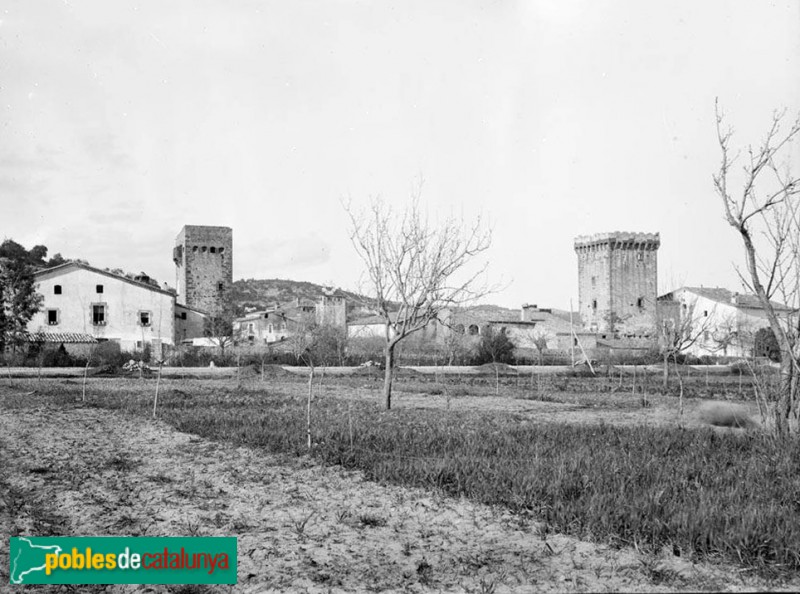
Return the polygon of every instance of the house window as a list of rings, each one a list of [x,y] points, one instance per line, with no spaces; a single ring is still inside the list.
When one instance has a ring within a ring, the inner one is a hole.
[[[267,329],[268,333],[273,333],[273,324],[268,324],[268,325]]]
[[[197,252],[198,250],[198,246],[193,246],[192,249],[193,252]]]
[[[207,246],[202,246],[201,248],[201,252],[204,253],[207,251]]]
[[[187,318],[187,313],[185,312],[181,312],[181,318],[182,320],[186,320]]]
[[[224,289],[224,284],[223,282],[219,282],[218,281],[217,286],[218,291],[222,292]]]
[[[104,290],[104,288],[102,284],[98,284],[97,286],[96,284],[96,293],[101,294],[103,294]]]
[[[143,344],[142,341],[136,341],[136,349],[140,350],[143,348]]]
[[[139,311],[139,324],[144,327],[147,327],[151,325],[151,311]]]
[[[643,261],[644,256],[643,252],[638,252],[637,255],[637,260],[639,261]]]
[[[280,328],[281,331],[285,331],[287,329],[287,325],[285,321],[281,323]]]
[[[641,297],[637,299],[636,306],[641,309],[644,305],[644,299]]]
[[[48,325],[58,325],[59,321],[58,309],[47,309],[47,317]]]
[[[708,317],[708,311],[706,310],[704,310],[704,317]]]
[[[62,286],[60,285],[55,285],[54,288],[54,294],[59,295],[63,294],[62,293]]]
[[[478,326],[473,324],[469,326],[468,331],[469,335],[478,335],[479,331],[479,330]]]
[[[216,248],[217,247],[214,246],[210,247],[210,253],[216,253]]]
[[[596,310],[597,308],[597,301],[595,298],[592,302],[591,306],[593,310]]]
[[[219,253],[222,254],[224,253],[224,249],[226,248],[222,247],[219,247],[218,250]]]
[[[106,304],[92,304],[92,324],[98,326],[103,326],[107,324],[107,319]]]

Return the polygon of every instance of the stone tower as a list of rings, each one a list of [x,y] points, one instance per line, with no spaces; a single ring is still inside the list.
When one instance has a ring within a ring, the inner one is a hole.
[[[186,225],[177,236],[173,253],[173,260],[176,266],[177,299],[179,303],[210,313],[218,313],[222,310],[224,301],[232,286],[232,264],[233,254],[232,229],[228,227]]]
[[[611,232],[575,238],[574,247],[578,257],[579,291],[579,311],[585,328],[591,331],[615,333],[622,335],[642,335],[653,334],[656,320],[657,286],[657,251],[660,245],[660,237],[658,233]]]
[[[320,299],[316,305],[315,312],[316,323],[320,325],[327,325],[346,330],[347,326],[346,317],[346,300],[344,296],[336,295],[334,291],[327,291]]]

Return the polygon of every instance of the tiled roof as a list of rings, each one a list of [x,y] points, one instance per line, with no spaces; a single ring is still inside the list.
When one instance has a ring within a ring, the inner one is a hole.
[[[351,326],[374,325],[381,325],[385,324],[385,317],[378,315],[370,316],[352,321],[347,324]],[[397,315],[395,312],[391,312],[390,317],[392,321],[396,321]]]
[[[55,343],[97,343],[98,341],[92,336],[88,334],[78,333],[63,333],[41,332],[34,333],[26,332],[21,335],[24,342],[30,342],[34,343],[38,342]]]
[[[138,287],[175,297],[175,293],[150,284],[134,280],[118,274],[109,271],[98,269],[89,265],[77,262],[66,262],[66,263],[40,270],[34,273],[34,278],[44,278],[57,275],[62,274],[73,268],[79,268],[122,281]]]
[[[755,309],[763,309],[757,296],[752,294],[740,294],[724,288],[716,287],[683,287],[682,290],[689,291],[713,301],[733,305],[737,307]],[[771,301],[774,308],[779,311],[790,311],[793,309],[786,305],[775,301]],[[681,289],[671,292],[675,293]]]

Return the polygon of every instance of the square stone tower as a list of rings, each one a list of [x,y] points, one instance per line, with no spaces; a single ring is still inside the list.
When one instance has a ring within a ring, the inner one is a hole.
[[[655,331],[657,295],[657,251],[660,245],[659,233],[612,232],[574,238],[574,246],[578,259],[579,291],[579,311],[585,328],[595,332],[641,336],[651,334]]]
[[[173,260],[176,266],[177,302],[213,314],[219,313],[232,286],[232,266],[233,254],[232,229],[228,227],[185,225],[177,236],[173,253]]]

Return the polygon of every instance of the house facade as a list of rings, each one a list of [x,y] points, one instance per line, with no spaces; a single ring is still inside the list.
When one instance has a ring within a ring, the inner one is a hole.
[[[717,356],[748,357],[753,355],[756,334],[760,329],[769,327],[766,312],[755,295],[737,293],[724,288],[682,287],[659,297],[659,307],[661,312],[661,323],[679,324],[696,340],[683,351],[696,356]],[[772,302],[776,313],[787,323],[796,323],[797,312],[783,304]]]
[[[138,281],[80,263],[70,262],[55,267],[35,272],[36,291],[43,296],[43,303],[39,312],[34,315],[27,327],[29,333],[73,333],[90,336],[99,341],[111,341],[119,343],[121,349],[127,351],[141,350],[148,345],[154,353],[161,354],[163,345],[173,345],[175,337],[175,297],[173,293],[145,282]]]
[[[245,345],[262,346],[280,342],[285,340],[303,328],[307,328],[314,324],[317,315],[315,304],[304,300],[296,300],[283,306],[278,306],[264,310],[251,312],[233,321],[233,333],[237,344]]]

